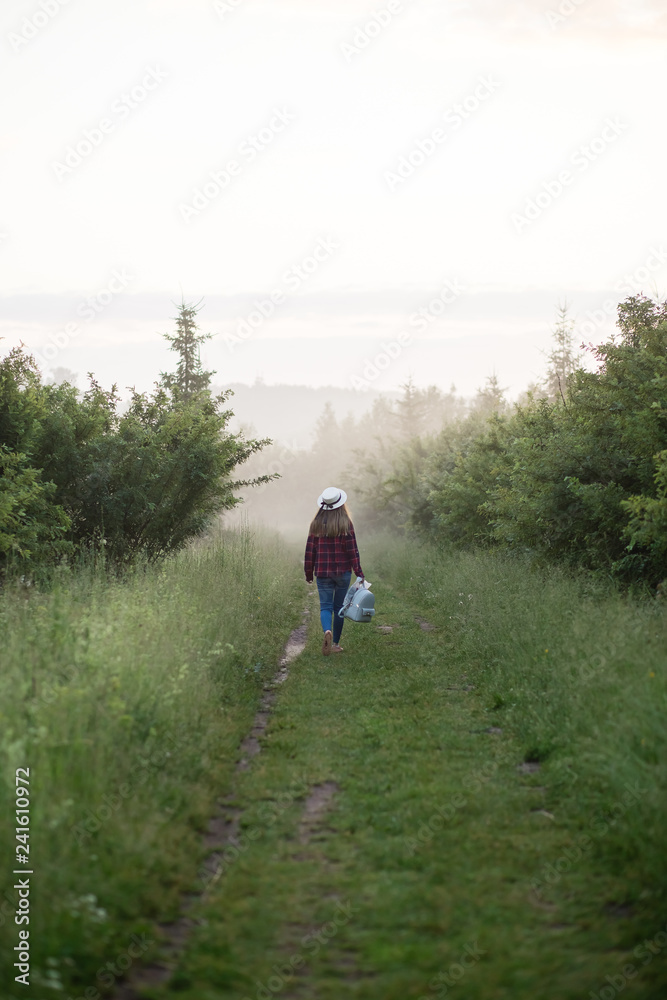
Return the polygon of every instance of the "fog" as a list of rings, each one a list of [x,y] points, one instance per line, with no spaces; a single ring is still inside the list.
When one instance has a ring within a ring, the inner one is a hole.
[[[234,387],[232,429],[276,442],[253,458],[245,474],[280,473],[281,480],[244,493],[244,511],[275,525],[304,525],[323,485],[347,485],[355,517],[371,520],[401,447],[420,438],[400,420],[401,389],[411,378],[428,405],[421,433],[435,434],[476,407],[476,392],[494,374],[511,402],[539,378],[556,302],[567,298],[582,341],[601,344],[613,330],[618,303],[631,294],[661,294],[667,274],[658,207],[664,196],[665,5],[657,0],[472,0],[466,3],[335,0],[100,0],[94,4],[11,0],[0,12],[5,44],[2,148],[6,201],[0,221],[0,336],[6,349],[25,343],[48,380],[73,372],[82,390],[91,371],[102,384],[147,391],[169,365],[162,335],[172,329],[175,301],[202,302],[203,362],[220,388]],[[384,515],[401,524],[401,506],[391,500]]]
[[[377,394],[371,401],[360,393],[355,406],[343,414],[346,398],[323,403],[321,411],[298,409],[299,441],[308,438],[305,445],[275,435],[273,442],[237,469],[238,475],[250,479],[266,473],[277,477],[270,482],[237,490],[244,502],[222,519],[229,526],[246,520],[278,530],[292,541],[305,540],[309,524],[317,509],[317,497],[328,486],[342,487],[348,494],[348,505],[356,527],[362,531],[385,527],[398,531],[403,531],[409,512],[399,498],[392,497],[391,477],[400,465],[402,475],[413,451],[418,460],[426,456],[439,435],[446,435],[449,428],[466,419],[480,417],[507,406],[502,389],[491,376],[472,399],[466,399],[456,393],[455,386],[445,393],[435,386],[420,390],[410,380],[392,395]],[[265,410],[257,408],[257,426],[245,428],[247,432],[270,426]],[[290,397],[307,398],[301,387],[290,387]],[[286,412],[280,426],[289,426],[289,416]],[[246,401],[252,401],[253,390],[248,390]],[[254,412],[251,402],[247,412]],[[273,394],[264,391],[265,399]]]
[[[392,394],[408,379],[446,391],[452,381],[468,399],[493,370],[513,398],[536,376],[538,349],[547,347],[552,306],[563,295],[571,301],[586,339],[600,342],[611,331],[616,303],[628,293],[663,289],[667,262],[657,210],[664,192],[662,115],[667,15],[660,0],[472,0],[466,3],[392,1],[392,11],[370,0],[96,0],[95,4],[9,0],[0,11],[5,50],[2,146],[6,200],[0,220],[0,335],[6,348],[24,342],[47,374],[60,367],[146,390],[165,368],[161,333],[169,329],[175,300],[203,301],[202,327],[214,335],[202,359],[223,384],[332,386]],[[304,439],[280,417],[279,436],[301,447]]]

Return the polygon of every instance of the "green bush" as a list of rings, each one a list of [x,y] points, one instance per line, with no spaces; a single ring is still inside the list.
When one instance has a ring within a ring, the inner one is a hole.
[[[176,550],[208,527],[215,515],[241,502],[235,492],[241,487],[269,481],[274,476],[260,475],[251,480],[235,481],[234,469],[270,442],[231,434],[227,428],[233,412],[226,407],[231,391],[213,397],[207,386],[212,373],[201,370],[193,308],[182,304],[177,337],[168,338],[183,357],[175,375],[166,375],[151,394],[133,391],[129,407],[122,413],[116,387],[104,390],[91,374],[89,388],[82,394],[72,384],[44,385],[34,359],[17,347],[0,361],[0,465],[3,475],[0,491],[0,573],[10,568],[34,574],[37,569],[77,550],[102,547],[107,561],[127,565],[140,556],[152,560]]]
[[[665,575],[664,461],[661,457],[667,446],[667,305],[634,296],[618,307],[620,337],[593,350],[599,368],[593,373],[579,369],[569,375],[561,398],[529,398],[511,414],[499,412],[480,422],[479,415],[443,429],[421,471],[420,485],[415,485],[413,464],[405,461],[386,483],[407,485],[412,523],[439,539],[460,544],[497,545],[541,559],[555,560],[608,573],[627,583],[645,581],[655,586]]]
[[[628,547],[631,552],[636,546],[647,554],[645,558],[650,565],[655,566],[658,572],[667,573],[666,559],[667,555],[667,449],[655,456],[657,470],[655,474],[656,497],[634,496],[622,502],[622,506],[630,515],[630,521],[624,532],[629,539]]]
[[[106,393],[94,382],[81,402],[72,399],[72,387],[61,387],[49,397],[66,405],[52,407],[53,419],[44,421],[37,457],[46,475],[57,484],[57,495],[72,519],[72,538],[76,545],[102,544],[113,563],[130,562],[140,554],[152,560],[174,550],[203,531],[216,514],[239,503],[233,492],[241,485],[231,477],[236,466],[264,446],[265,441],[246,441],[225,431],[232,412],[224,408],[227,393],[214,398],[205,390],[184,401],[158,388],[150,395],[133,392],[129,408],[121,415],[115,393]],[[92,430],[88,435],[79,431],[81,422]],[[254,482],[264,482],[268,477],[260,476]]]
[[[19,452],[11,452],[4,446],[0,446],[0,566],[22,565],[29,559],[49,562],[72,551],[72,546],[64,537],[70,526],[69,519],[61,507],[53,503],[54,483],[43,484],[41,472],[29,466],[25,455]]]

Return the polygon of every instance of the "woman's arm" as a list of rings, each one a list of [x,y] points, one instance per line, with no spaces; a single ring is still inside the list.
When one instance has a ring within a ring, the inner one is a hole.
[[[313,581],[313,575],[317,552],[317,538],[312,535],[309,535],[307,540],[304,561],[304,569],[306,581],[310,583]]]
[[[357,577],[364,578],[364,574],[361,567],[359,553],[354,528],[352,526],[350,532],[346,539],[347,549],[353,571]]]

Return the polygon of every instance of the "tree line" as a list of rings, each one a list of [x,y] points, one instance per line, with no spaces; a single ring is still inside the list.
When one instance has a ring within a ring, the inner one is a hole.
[[[87,390],[82,393],[71,383],[45,384],[35,361],[23,346],[14,348],[0,361],[0,573],[52,563],[90,550],[103,551],[108,562],[125,566],[141,556],[153,560],[179,548],[204,530],[214,515],[241,502],[234,494],[239,488],[269,481],[271,475],[260,475],[251,480],[233,478],[236,467],[271,442],[228,433],[227,426],[234,413],[226,406],[231,390],[213,396],[209,387],[212,373],[202,370],[200,344],[211,335],[200,334],[196,319],[198,306],[182,302],[177,314],[175,334],[164,334],[179,358],[175,372],[162,373],[152,392],[141,393],[132,388],[129,405],[123,410],[116,385],[106,391],[91,373]]]
[[[503,548],[542,562],[558,562],[608,575],[625,584],[647,583],[657,587],[667,574],[667,304],[633,295],[618,306],[617,330],[609,341],[596,347],[575,344],[575,326],[565,305],[559,308],[544,376],[511,405],[496,376],[489,377],[473,399],[462,399],[454,389],[418,388],[409,379],[396,402],[381,396],[368,413],[337,420],[331,407],[325,407],[317,423],[311,449],[292,450],[274,444],[261,458],[283,478],[246,498],[251,515],[301,535],[311,516],[317,484],[341,483],[350,492],[355,522],[362,530],[389,529],[415,533],[431,543],[468,547]],[[248,465],[260,469],[256,459]]]
[[[585,348],[594,361],[595,371],[584,370],[574,344],[573,326],[564,307],[560,310],[545,378],[512,407],[493,377],[464,416],[447,422],[436,432],[377,438],[374,447],[358,450],[348,471],[364,501],[364,515],[370,522],[394,523],[439,543],[502,548],[543,561],[556,561],[603,573],[627,584],[643,582],[656,587],[667,575],[667,303],[633,295],[618,306],[617,331],[607,343]],[[402,404],[413,425],[428,403],[427,394],[407,385]]]
[[[559,310],[545,376],[510,406],[496,377],[491,375],[472,401],[433,386],[421,389],[407,381],[398,400],[376,399],[370,413],[338,421],[329,405],[316,423],[312,448],[295,450],[228,431],[230,390],[214,396],[209,387],[212,373],[202,369],[196,306],[181,303],[174,334],[165,335],[179,359],[175,373],[163,373],[151,394],[132,391],[129,406],[122,413],[117,389],[104,390],[92,375],[83,394],[70,384],[45,385],[34,361],[23,348],[14,348],[0,363],[0,570],[68,558],[81,551],[103,550],[114,563],[127,564],[141,555],[151,560],[179,548],[203,531],[215,515],[244,501],[251,516],[303,532],[321,486],[340,481],[353,493],[355,521],[363,528],[391,528],[415,533],[433,543],[501,548],[544,562],[558,562],[603,573],[623,583],[658,586],[667,576],[667,304],[633,295],[618,306],[617,331],[607,343],[585,348],[596,370],[584,369],[566,307]],[[259,486],[258,490],[238,497],[238,490]]]

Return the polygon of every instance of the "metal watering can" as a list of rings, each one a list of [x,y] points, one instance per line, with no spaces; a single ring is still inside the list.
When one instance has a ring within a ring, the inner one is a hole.
[[[356,581],[348,590],[342,607],[338,613],[339,617],[343,617],[355,622],[370,622],[375,613],[375,597],[370,591],[371,584],[367,581],[362,582]]]

